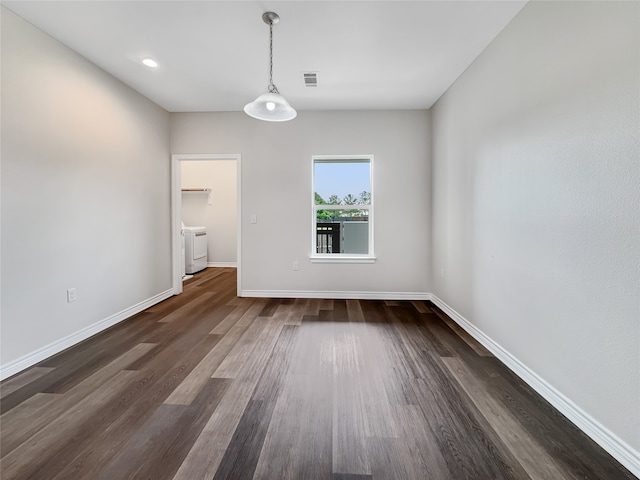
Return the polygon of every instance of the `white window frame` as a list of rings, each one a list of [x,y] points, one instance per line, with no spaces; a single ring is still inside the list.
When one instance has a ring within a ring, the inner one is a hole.
[[[369,154],[365,155],[312,155],[311,172],[311,248],[310,261],[313,263],[373,263],[377,260],[374,254],[374,190],[373,186],[374,156]],[[365,254],[357,254],[333,253],[321,254],[317,253],[317,243],[316,210],[345,210],[347,206],[343,205],[315,205],[315,165],[317,161],[328,161],[338,162],[343,161],[346,163],[357,161],[367,161],[370,167],[369,171],[370,175],[370,203],[367,205],[354,205],[352,209],[364,210],[368,210],[368,243],[369,251]]]

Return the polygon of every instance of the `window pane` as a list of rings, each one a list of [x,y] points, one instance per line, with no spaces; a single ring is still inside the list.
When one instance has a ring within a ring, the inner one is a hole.
[[[367,209],[337,209],[339,210],[317,208],[316,212],[317,222],[333,222],[356,221],[367,221],[369,213]]]
[[[367,254],[369,251],[369,233],[368,210],[353,210],[317,210],[316,221],[316,253],[323,254]]]
[[[370,177],[370,162],[366,160],[342,161],[335,161],[315,160],[314,165],[314,181],[315,205],[328,204],[339,205],[370,204],[370,194],[371,190]]]

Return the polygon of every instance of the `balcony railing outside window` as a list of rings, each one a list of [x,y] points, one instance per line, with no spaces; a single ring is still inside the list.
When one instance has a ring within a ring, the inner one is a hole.
[[[317,223],[317,232],[316,253],[340,253],[340,223]]]

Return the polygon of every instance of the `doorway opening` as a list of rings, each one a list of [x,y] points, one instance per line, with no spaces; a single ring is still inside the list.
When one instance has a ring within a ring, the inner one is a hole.
[[[181,294],[184,273],[185,259],[182,224],[202,223],[204,227],[208,227],[208,242],[217,248],[208,248],[211,253],[215,252],[220,258],[208,257],[207,266],[235,266],[237,270],[237,293],[241,292],[241,154],[173,154],[172,159],[171,189],[172,261],[172,286],[174,295]],[[235,173],[235,213],[235,232],[221,231],[223,223],[232,224],[234,220],[227,217],[230,212],[222,212],[220,203],[234,203],[228,201],[233,192],[233,185],[227,185]],[[216,184],[216,175],[227,175],[224,184]],[[235,234],[235,262],[233,258],[233,246],[229,244]]]

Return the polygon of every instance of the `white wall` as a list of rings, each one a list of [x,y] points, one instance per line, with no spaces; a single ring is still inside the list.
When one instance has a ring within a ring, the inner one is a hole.
[[[211,206],[208,202],[208,194],[182,193],[182,221],[188,226],[207,226],[208,254],[208,263],[222,265],[235,264],[237,260],[237,170],[236,160],[219,160],[201,161],[181,161],[181,178],[182,188],[211,188]]]
[[[65,341],[96,325],[171,288],[169,114],[134,91],[6,9],[2,7],[1,83],[2,237],[1,360],[4,374],[18,363],[39,359],[35,352],[46,355],[66,345]],[[77,288],[77,302],[66,303],[66,288]]]
[[[639,2],[530,2],[433,107],[433,158],[433,289],[436,295],[557,390],[632,450],[627,453],[640,459],[640,200],[639,104],[640,69]]]
[[[252,119],[243,113],[171,113],[172,129],[171,151],[175,154],[200,153],[238,153],[242,155],[242,290],[250,295],[301,292],[332,292],[336,291],[425,295],[428,290],[430,196],[429,192],[430,152],[429,140],[423,133],[431,128],[427,111],[303,112],[292,122],[273,124]],[[312,264],[309,260],[311,249],[311,156],[324,154],[373,154],[376,264]],[[300,261],[300,271],[292,271],[292,261]],[[258,215],[258,224],[250,224],[252,214]]]

